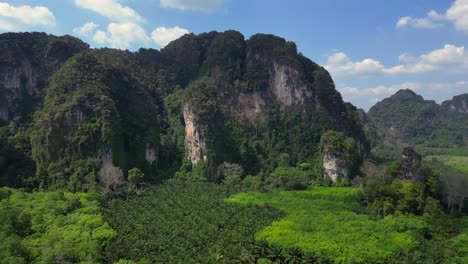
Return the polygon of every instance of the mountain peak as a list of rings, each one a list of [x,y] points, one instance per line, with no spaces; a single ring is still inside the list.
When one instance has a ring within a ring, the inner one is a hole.
[[[422,103],[425,101],[423,97],[422,96],[417,94],[413,91],[409,89],[402,89],[398,91],[388,99],[402,103]]]

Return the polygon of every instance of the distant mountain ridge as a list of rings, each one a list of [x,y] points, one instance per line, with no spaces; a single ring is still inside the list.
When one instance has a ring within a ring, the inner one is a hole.
[[[453,97],[453,99],[445,101],[440,105],[431,100],[426,100],[421,96],[411,90],[407,89],[397,91],[394,95],[379,102],[371,108],[365,116],[363,120],[366,124],[367,129],[375,132],[383,139],[389,142],[400,144],[423,145],[429,147],[459,147],[468,145],[468,93]]]

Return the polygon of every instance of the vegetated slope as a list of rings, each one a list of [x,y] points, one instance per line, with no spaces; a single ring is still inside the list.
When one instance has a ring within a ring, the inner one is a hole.
[[[31,157],[30,135],[33,113],[41,107],[50,76],[67,60],[74,55],[89,48],[87,44],[76,38],[69,36],[58,37],[41,33],[6,33],[0,35],[0,147],[0,186],[23,187],[32,187],[25,179],[35,174],[35,165]]]
[[[379,220],[371,220],[368,215],[352,212],[359,206],[352,197],[359,193],[359,189],[330,187],[332,188],[316,188],[305,191],[294,191],[271,193],[239,193],[227,200],[231,202],[245,204],[256,204],[260,205],[267,204],[285,212],[287,216],[260,231],[255,237],[259,240],[264,240],[273,245],[280,246],[284,249],[291,247],[296,247],[303,251],[302,255],[312,254],[317,259],[328,259],[335,263],[398,263],[415,254],[416,247],[421,241],[420,233],[429,228],[430,224],[422,217],[407,215],[389,216]],[[429,260],[429,252],[421,252],[426,255]],[[283,255],[289,254],[285,249]]]
[[[277,166],[279,154],[288,153],[292,164],[310,161],[319,153],[319,143],[321,135],[326,131],[332,129],[342,131],[348,136],[353,137],[363,156],[366,151],[366,144],[355,107],[343,102],[340,94],[335,90],[333,82],[326,70],[298,53],[294,43],[272,35],[258,34],[247,40],[237,31],[227,31],[222,33],[210,33],[198,35],[187,35],[171,43],[161,51],[161,55],[171,54],[176,62],[167,70],[174,72],[174,76],[192,76],[192,81],[178,80],[179,88],[171,95],[165,98],[168,123],[168,140],[163,149],[176,149],[187,162],[180,173],[181,177],[191,177],[193,173],[205,176],[214,176],[217,166],[224,161],[242,164],[247,174],[256,174],[261,169],[272,169]],[[184,53],[193,49],[191,57]]]
[[[157,150],[159,143],[159,121],[157,104],[143,80],[131,54],[118,51],[104,49],[82,53],[72,58],[54,75],[48,88],[43,110],[36,113],[34,121],[34,130],[32,134],[32,153],[37,166],[36,185],[46,188],[64,188],[70,190],[93,190],[97,179],[104,185],[115,190],[124,180],[123,172],[137,166],[151,176],[153,171],[151,166],[156,164]]]
[[[77,53],[89,48],[89,46],[80,40],[70,36],[57,37],[43,33],[6,33],[0,35],[0,80],[0,121],[9,121],[15,118],[22,118],[26,117],[33,112],[44,95],[44,91],[48,83],[48,78],[68,59]]]
[[[432,101],[425,100],[420,96],[410,90],[401,90],[392,96],[381,101],[371,108],[367,114],[368,122],[367,126],[385,140],[391,143],[418,145],[422,147],[439,147],[451,148],[468,146],[468,116],[463,107],[465,103],[466,94],[454,98],[439,105]]]
[[[108,261],[115,261],[123,259],[153,263],[238,263],[245,258],[248,260],[254,247],[255,233],[283,215],[278,211],[272,208],[252,205],[246,206],[230,203],[224,201],[233,192],[224,186],[214,184],[190,182],[186,183],[174,182],[170,182],[150,188],[144,195],[126,200],[113,200],[107,203],[105,214],[105,218],[118,234],[107,247],[106,257]]]
[[[33,263],[98,263],[102,261],[103,246],[116,235],[115,231],[103,220],[99,206],[101,195],[94,193],[38,192],[31,194],[8,188],[0,188],[0,263],[10,264]]]
[[[361,157],[367,153],[367,143],[355,107],[343,101],[327,71],[298,52],[294,43],[272,35],[258,34],[247,40],[237,31],[213,32],[198,35],[188,34],[171,43],[161,50],[142,49],[135,53],[106,49],[84,51],[70,59],[55,71],[45,93],[44,107],[36,113],[32,123],[28,121],[22,130],[9,130],[7,149],[11,150],[19,142],[9,140],[20,134],[24,142],[32,141],[32,151],[26,146],[25,156],[34,158],[37,174],[4,180],[32,188],[65,188],[73,191],[92,190],[98,181],[108,189],[117,189],[124,181],[129,169],[136,167],[144,171],[148,180],[152,180],[172,177],[177,170],[179,178],[203,178],[219,182],[217,167],[224,162],[241,164],[246,174],[256,175],[261,171],[272,172],[278,165],[278,157],[283,153],[288,154],[291,165],[318,161],[320,154],[320,138],[327,130],[336,130],[351,138]]]

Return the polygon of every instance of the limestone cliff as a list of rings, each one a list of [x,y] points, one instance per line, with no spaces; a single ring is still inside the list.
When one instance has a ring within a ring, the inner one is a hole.
[[[323,158],[323,164],[324,172],[326,176],[330,177],[333,182],[340,180],[348,179],[350,175],[351,167],[349,163],[346,159],[345,157],[336,154],[332,152],[326,152],[324,153]]]
[[[409,180],[415,182],[420,182],[424,180],[424,177],[421,166],[421,156],[411,147],[405,147],[402,153],[400,163],[398,167],[393,176],[399,179],[405,180]]]
[[[334,182],[349,179],[354,169],[357,168],[359,157],[358,147],[355,141],[351,138],[347,138],[343,133],[335,131],[328,131],[322,135],[321,141],[322,151],[322,161],[324,173],[325,176],[330,178]]]
[[[442,103],[442,106],[447,108],[453,111],[460,113],[468,114],[468,94],[464,94],[453,97],[451,100],[446,101]]]
[[[34,109],[36,104],[41,101],[50,76],[68,59],[74,55],[84,50],[88,49],[88,45],[78,39],[69,36],[57,37],[41,33],[7,33],[0,35],[0,77],[0,119],[6,121],[11,119],[15,116],[22,117],[31,113]]]
[[[202,130],[199,123],[196,122],[195,115],[188,104],[183,105],[183,114],[185,125],[185,141],[184,146],[185,144],[187,158],[195,165],[201,160],[207,160],[206,151],[206,143],[202,133]]]
[[[188,74],[188,68],[174,69],[196,77],[186,86],[180,107],[185,125],[184,149],[193,165],[202,160],[212,159],[214,166],[222,161],[233,162],[243,159],[247,163],[260,162],[266,156],[276,156],[284,152],[289,154],[295,162],[306,157],[310,158],[319,151],[318,145],[322,131],[331,130],[342,131],[359,143],[359,153],[364,156],[367,152],[366,140],[363,135],[358,113],[354,107],[344,103],[339,93],[335,90],[333,81],[326,70],[298,53],[295,44],[273,35],[257,34],[246,40],[239,32],[227,31],[227,32],[185,36],[173,42],[161,51],[162,56],[178,54],[177,50],[195,50],[198,59],[186,55],[187,64],[193,65]],[[171,56],[167,61],[182,61],[183,57]],[[338,157],[326,156],[331,160],[336,160],[336,167],[340,164]],[[346,178],[350,172],[337,168]],[[241,158],[248,154],[249,158]],[[253,144],[258,144],[255,150]],[[231,137],[235,132],[236,138]]]

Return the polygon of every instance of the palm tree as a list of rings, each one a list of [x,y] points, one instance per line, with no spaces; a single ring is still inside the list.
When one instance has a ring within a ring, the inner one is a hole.
[[[270,245],[268,252],[267,259],[268,259],[275,262],[281,263],[281,262],[283,259],[282,251],[281,247],[276,246],[274,245]]]
[[[292,247],[290,248],[289,248],[285,255],[285,262],[289,264],[297,264],[302,263],[303,258],[303,254],[302,250],[297,247]]]

